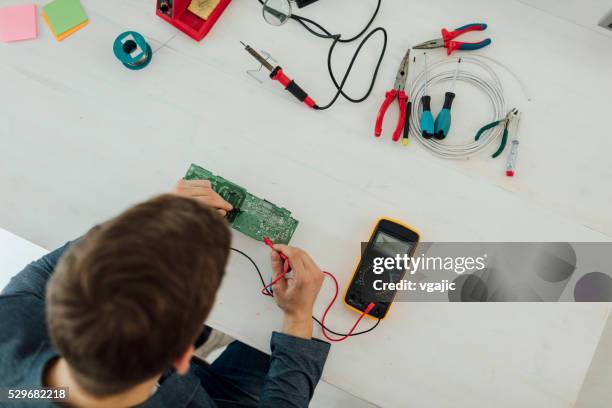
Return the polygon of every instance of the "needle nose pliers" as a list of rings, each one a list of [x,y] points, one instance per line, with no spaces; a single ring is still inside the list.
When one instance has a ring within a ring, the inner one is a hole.
[[[408,50],[403,58],[397,73],[394,88],[386,93],[386,97],[379,110],[375,126],[375,134],[378,138],[382,132],[382,124],[387,110],[391,103],[397,98],[398,100],[400,110],[400,114],[396,128],[393,134],[393,141],[398,141],[406,124],[407,106],[409,98],[405,91],[406,84],[410,67],[410,50]]]
[[[449,31],[445,28],[441,30],[442,38],[434,39],[422,43],[412,48],[419,49],[425,49],[446,48],[449,56],[455,51],[460,50],[464,51],[481,49],[491,44],[492,40],[488,38],[482,41],[475,43],[470,43],[454,41],[453,40],[467,32],[476,31],[483,31],[487,29],[487,24],[483,23],[476,23],[474,24],[469,24],[458,28],[453,31]]]
[[[492,156],[492,158],[497,158],[504,150],[507,144],[509,131],[508,130],[510,124],[515,118],[519,117],[519,113],[518,109],[514,108],[503,119],[495,121],[481,128],[477,133],[474,140],[478,141],[485,132],[498,126],[503,123],[504,129],[501,143],[498,149]]]

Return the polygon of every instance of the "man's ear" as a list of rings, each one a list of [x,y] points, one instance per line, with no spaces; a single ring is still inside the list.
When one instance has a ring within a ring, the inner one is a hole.
[[[173,366],[179,375],[185,375],[188,371],[190,364],[191,359],[195,349],[194,345],[190,345],[180,357],[175,360]]]

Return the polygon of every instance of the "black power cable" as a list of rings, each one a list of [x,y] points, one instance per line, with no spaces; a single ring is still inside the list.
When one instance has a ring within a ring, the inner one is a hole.
[[[341,34],[333,34],[318,23],[310,19],[297,15],[293,14],[289,17],[296,21],[304,27],[310,33],[320,38],[333,40],[328,53],[327,61],[328,71],[333,83],[337,90],[336,94],[328,104],[323,106],[315,105],[313,109],[324,110],[329,108],[336,102],[340,95],[352,103],[360,103],[366,100],[370,96],[376,81],[380,67],[385,55],[387,44],[387,31],[382,27],[378,27],[369,32],[363,39],[356,50],[342,79],[339,83],[332,69],[332,57],[334,49],[338,43],[351,43],[362,37],[369,29],[373,23],[380,9],[382,0],[378,0],[376,8],[369,21],[363,29],[356,35],[347,39],[343,39]],[[344,92],[344,87],[353,68],[355,62],[366,42],[374,35],[380,32],[383,36],[383,44],[381,52],[375,68],[369,88],[363,96],[358,98],[351,97]],[[258,0],[263,5],[263,0]]]
[[[264,288],[267,286],[263,277],[263,275],[255,261],[248,255],[244,252],[238,249],[232,247],[231,250],[236,252],[244,256],[254,267]],[[347,336],[347,334],[338,333],[330,329],[326,326],[324,326],[320,320],[313,316],[311,317],[320,327],[333,334],[339,336]],[[380,323],[380,318],[374,325],[368,329],[358,332],[353,333],[349,335],[350,337],[365,334],[375,329]]]

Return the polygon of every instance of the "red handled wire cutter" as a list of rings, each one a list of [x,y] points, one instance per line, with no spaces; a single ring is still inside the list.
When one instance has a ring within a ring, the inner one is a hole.
[[[430,49],[441,48],[443,47],[447,49],[447,54],[450,55],[455,51],[460,50],[466,51],[471,50],[477,50],[485,47],[491,44],[492,40],[488,38],[480,42],[474,43],[469,43],[454,41],[453,40],[467,32],[476,31],[483,31],[487,29],[487,24],[481,23],[477,23],[473,24],[469,24],[458,28],[450,32],[445,28],[441,30],[442,38],[427,41],[414,47],[414,49]]]
[[[394,88],[386,93],[386,97],[379,110],[375,126],[375,134],[378,138],[382,132],[382,124],[388,108],[397,97],[399,103],[400,113],[399,119],[395,130],[393,134],[393,141],[398,141],[406,124],[407,106],[409,98],[405,91],[406,84],[410,67],[410,50],[408,50],[405,55],[398,70],[395,83]]]

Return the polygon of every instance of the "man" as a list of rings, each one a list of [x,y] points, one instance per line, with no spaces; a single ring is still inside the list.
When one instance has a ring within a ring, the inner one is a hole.
[[[32,263],[11,280],[0,296],[0,388],[27,389],[46,387],[68,387],[70,406],[94,408],[139,406],[150,407],[303,407],[308,405],[321,374],[330,344],[312,339],[312,309],[323,280],[323,273],[303,250],[277,244],[271,255],[272,269],[277,276],[283,272],[278,250],[288,256],[293,272],[293,279],[284,279],[274,286],[275,300],[284,313],[282,333],[271,334],[271,357],[238,342],[233,343],[210,365],[192,358],[195,342],[212,307],[223,276],[230,248],[230,231],[222,215],[233,208],[214,192],[208,181],[180,181],[174,193],[160,196],[133,207],[116,217],[94,228],[81,238]],[[52,406],[51,400],[40,404]],[[31,407],[32,401],[21,403]]]

